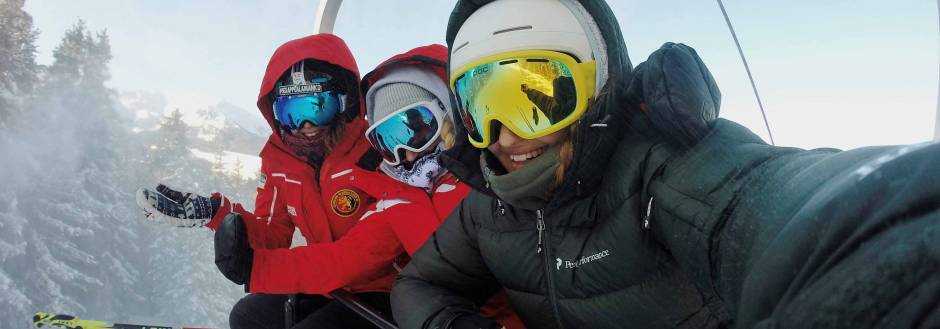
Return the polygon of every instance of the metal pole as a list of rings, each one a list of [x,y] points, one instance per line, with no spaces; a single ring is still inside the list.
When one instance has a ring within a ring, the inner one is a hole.
[[[360,302],[355,296],[346,291],[341,289],[337,289],[329,294],[335,299],[376,326],[383,329],[398,329],[395,325],[370,306]],[[320,0],[317,8],[315,33],[332,33],[336,19],[342,0]]]
[[[934,141],[940,141],[940,80],[938,80],[938,95],[937,110],[935,118],[935,134]],[[940,28],[940,0],[937,1],[938,11],[938,28]]]
[[[336,17],[341,4],[343,0],[320,0],[318,6],[316,17],[316,22],[315,33],[333,33]]]
[[[744,53],[729,17],[721,0],[717,0],[718,4],[726,22],[743,63],[761,112],[768,134],[771,144],[775,146],[775,143],[771,129],[760,97],[753,77]]]
[[[358,300],[353,294],[341,289],[336,289],[329,294],[348,308],[364,318],[374,325],[381,329],[398,329],[398,327],[375,309],[368,305]]]

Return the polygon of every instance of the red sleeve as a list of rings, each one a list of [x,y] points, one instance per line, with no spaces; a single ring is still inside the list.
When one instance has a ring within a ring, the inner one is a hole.
[[[392,211],[388,215],[392,229],[403,245],[406,252],[410,255],[417,251],[438,227],[440,222],[436,212],[428,197],[424,192],[419,190],[420,194],[415,194],[408,200],[417,200],[398,211]],[[376,204],[397,202],[398,199],[382,200]]]
[[[290,247],[294,226],[287,212],[282,200],[278,196],[277,186],[268,180],[263,187],[257,188],[256,207],[253,213],[245,210],[240,203],[235,203],[220,193],[213,193],[212,198],[221,198],[222,202],[215,215],[206,226],[214,231],[221,224],[221,220],[229,213],[236,212],[240,214],[248,229],[249,241],[253,248],[286,248]]]
[[[381,216],[390,222],[391,228],[409,255],[413,254],[431,235],[441,222],[429,195],[423,190],[397,181],[384,174],[356,169],[355,174],[358,178],[350,183],[354,186],[377,199],[375,205],[363,215],[363,219],[371,215]]]
[[[369,216],[368,213],[340,239],[334,242],[321,243],[290,249],[255,249],[250,286],[251,293],[265,293],[282,294],[291,293],[326,294],[333,290],[369,280],[386,273],[385,269],[391,268],[394,259],[404,251],[385,216]]]

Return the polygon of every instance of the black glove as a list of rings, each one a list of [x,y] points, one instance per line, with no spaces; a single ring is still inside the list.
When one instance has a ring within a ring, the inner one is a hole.
[[[495,321],[477,314],[465,313],[467,314],[460,315],[451,321],[450,325],[446,328],[451,329],[499,329],[504,327]]]
[[[221,202],[220,198],[208,198],[196,194],[177,191],[159,183],[155,190],[142,188],[137,191],[136,198],[138,206],[143,210],[148,220],[161,223],[166,223],[181,227],[201,227],[206,225],[214,215]]]
[[[249,245],[247,228],[241,216],[237,213],[230,213],[224,217],[214,236],[215,262],[221,273],[227,278],[236,284],[244,284],[247,292],[253,260],[253,251]]]
[[[694,49],[683,44],[667,43],[650,55],[647,61],[637,66],[627,92],[628,102],[641,107],[647,114],[654,128],[671,141],[686,147],[694,145],[708,133],[712,122],[718,117],[721,97],[720,92],[714,79]]]

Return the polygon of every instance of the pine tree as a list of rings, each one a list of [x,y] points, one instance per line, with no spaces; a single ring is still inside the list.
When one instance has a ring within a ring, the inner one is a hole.
[[[182,178],[192,176],[187,171],[191,169],[189,162],[191,155],[188,134],[189,127],[183,121],[183,113],[177,108],[162,119],[158,132],[158,140],[150,147],[149,162],[152,169],[151,176],[154,181],[168,183],[187,182]]]
[[[220,143],[213,143],[213,158],[211,170],[214,178],[222,177],[225,173],[225,167],[224,160],[225,154],[223,145]],[[218,185],[222,185],[220,180]]]
[[[8,123],[23,103],[19,99],[26,97],[32,90],[38,76],[39,68],[35,60],[36,47],[35,42],[39,32],[34,28],[31,16],[23,10],[24,0],[1,0],[0,5],[0,130],[6,130]]]
[[[87,25],[83,20],[80,20],[65,33],[61,42],[53,52],[54,62],[48,69],[48,82],[57,87],[70,86],[81,86],[85,89],[105,89],[104,82],[108,80],[110,76],[108,64],[112,57],[110,47],[110,39],[106,31],[102,30],[94,34],[88,30]]]

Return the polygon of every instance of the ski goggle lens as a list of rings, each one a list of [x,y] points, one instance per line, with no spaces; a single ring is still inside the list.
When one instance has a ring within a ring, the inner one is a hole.
[[[559,130],[573,123],[586,110],[587,98],[594,94],[594,62],[579,63],[566,54],[548,51],[522,51],[502,55],[493,60],[475,64],[453,75],[452,87],[458,102],[459,113],[473,145],[482,148],[488,146],[493,138],[490,126],[491,120],[497,120],[519,136],[528,139],[544,136]]]
[[[392,165],[396,165],[400,163],[403,156],[402,150],[408,150],[414,152],[423,152],[440,136],[440,120],[429,107],[434,105],[428,102],[424,102],[409,106],[397,111],[371,126],[366,133],[366,137],[372,146],[382,157],[385,161]]]
[[[331,124],[338,113],[342,112],[343,108],[343,95],[330,91],[319,92],[276,97],[273,107],[276,118],[283,128],[291,130],[298,129],[302,126],[304,121],[308,121],[317,126],[323,126]]]

